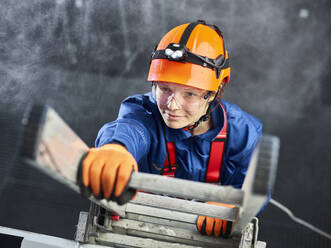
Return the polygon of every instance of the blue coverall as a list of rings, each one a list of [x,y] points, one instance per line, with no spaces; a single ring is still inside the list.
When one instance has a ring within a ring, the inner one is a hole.
[[[157,167],[162,168],[166,158],[166,142],[174,142],[176,149],[176,162],[179,166],[174,177],[204,182],[205,180],[211,143],[222,129],[224,122],[223,111],[221,107],[217,107],[212,113],[213,128],[209,130],[204,134],[192,136],[190,132],[179,129],[173,129],[166,126],[159,111],[155,100],[150,92],[143,95],[136,95],[128,97],[122,102],[117,119],[104,125],[99,132],[95,144],[97,148],[108,143],[122,143],[137,161],[140,172],[144,172],[156,174],[161,174]],[[262,134],[262,123],[256,118],[245,112],[235,105],[227,101],[222,100],[221,102],[225,109],[228,121],[226,151],[225,149],[224,160],[220,177],[220,183],[223,185],[231,185],[237,188],[241,188],[249,163],[252,153],[257,144],[259,139]],[[216,103],[210,109],[214,109],[218,103]]]

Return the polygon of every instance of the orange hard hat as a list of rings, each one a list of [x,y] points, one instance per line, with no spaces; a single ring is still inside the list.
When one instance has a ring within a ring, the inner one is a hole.
[[[198,22],[184,24],[176,27],[169,31],[161,40],[152,54],[150,68],[148,76],[148,81],[160,81],[176,83],[210,91],[217,91],[222,81],[228,83],[230,79],[230,74],[229,55],[225,48],[222,32],[214,25],[207,24],[203,21],[196,21]]]

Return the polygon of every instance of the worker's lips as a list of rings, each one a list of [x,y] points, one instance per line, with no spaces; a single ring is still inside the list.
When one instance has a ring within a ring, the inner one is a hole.
[[[184,117],[182,116],[171,114],[166,112],[165,115],[166,113],[167,119],[172,120],[178,120]]]

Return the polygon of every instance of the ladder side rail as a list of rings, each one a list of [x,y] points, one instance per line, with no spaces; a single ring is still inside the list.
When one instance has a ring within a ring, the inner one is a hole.
[[[88,147],[78,136],[51,107],[43,106],[37,106],[32,109],[29,115],[24,121],[24,132],[21,153],[23,159],[27,162],[56,180],[79,192],[77,177],[79,165],[82,158],[88,151]],[[159,194],[167,194],[176,197],[187,199],[194,199],[204,201],[210,200],[241,205],[243,200],[243,193],[240,189],[235,189],[229,186],[221,186],[186,180],[174,178],[169,178],[157,175],[142,173],[133,173],[129,186],[144,191]],[[167,187],[162,186],[167,185]]]
[[[268,197],[273,188],[275,180],[278,161],[280,141],[278,137],[269,135],[263,135],[259,143],[252,156],[249,167],[242,189],[244,192],[244,199],[243,206],[240,210],[240,217],[235,228],[235,233],[240,233],[257,214],[268,200]]]

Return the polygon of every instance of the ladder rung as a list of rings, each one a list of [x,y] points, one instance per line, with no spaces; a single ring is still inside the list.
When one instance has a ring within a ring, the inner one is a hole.
[[[195,230],[190,230],[173,227],[138,221],[125,219],[119,219],[121,220],[112,222],[112,228],[114,232],[119,233],[137,236],[153,238],[159,240],[178,243],[182,244],[193,245],[198,245],[204,247],[237,247],[239,243],[239,239],[224,239],[215,237],[211,237],[201,234]]]
[[[114,202],[110,202],[102,201],[101,203],[105,203],[104,207],[111,210],[118,215],[124,217],[128,211],[134,212],[135,206],[140,205],[157,208],[161,210],[163,209],[168,211],[172,210],[178,212],[191,214],[196,215],[200,215],[213,217],[226,220],[235,221],[239,213],[239,207],[230,208],[219,206],[207,204],[200,202],[186,200],[151,194],[143,193],[139,192],[136,198],[130,202],[124,205],[120,206]],[[157,210],[153,213],[156,214]]]

